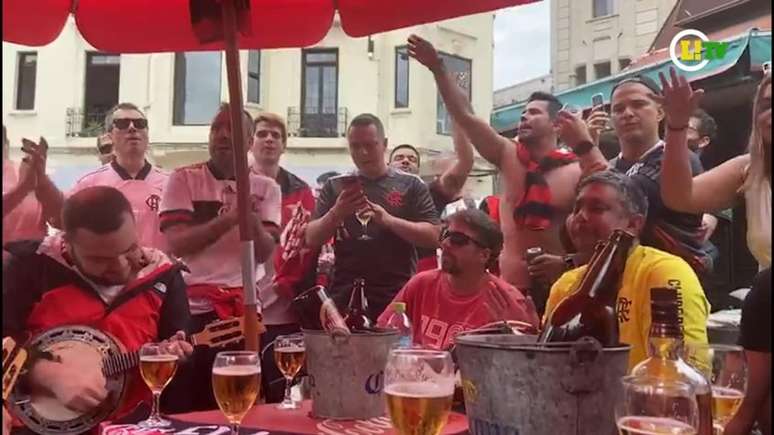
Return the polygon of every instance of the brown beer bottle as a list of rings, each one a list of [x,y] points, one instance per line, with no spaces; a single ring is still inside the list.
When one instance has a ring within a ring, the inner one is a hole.
[[[635,240],[634,236],[622,230],[615,230],[608,241],[599,244],[576,290],[559,302],[550,314],[539,338],[539,342],[572,342],[586,336],[594,337],[605,347],[615,346],[619,344],[617,315],[616,310],[617,296],[628,256]]]
[[[332,299],[327,294],[325,287],[318,285],[309,289],[300,295],[293,299],[293,303],[299,315],[300,324],[303,329],[320,331],[324,330],[330,333],[341,333],[348,334],[349,331],[343,318]]]
[[[678,292],[671,288],[652,288],[651,293],[651,325],[649,334],[648,359],[635,366],[631,374],[635,376],[653,378],[663,381],[679,381],[693,385],[696,391],[699,410],[699,428],[698,435],[713,435],[712,396],[711,385],[703,374],[684,361],[681,356],[683,345],[683,333],[681,317],[681,303]]]
[[[347,326],[352,332],[362,332],[372,329],[373,323],[367,315],[368,302],[365,293],[365,280],[361,278],[354,281],[348,308],[344,318]]]

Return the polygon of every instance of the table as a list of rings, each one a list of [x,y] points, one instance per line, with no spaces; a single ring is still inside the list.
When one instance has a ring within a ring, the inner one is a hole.
[[[253,408],[244,419],[240,433],[244,435],[253,435],[259,433],[263,435],[285,434],[312,435],[322,434],[327,435],[391,435],[396,433],[392,428],[388,416],[366,421],[343,421],[321,420],[310,417],[311,401],[303,401],[301,408],[297,410],[278,410],[276,404],[260,405]],[[179,432],[166,432],[170,433],[179,433],[221,435],[230,433],[222,430],[221,426],[228,426],[225,417],[217,410],[165,416],[182,424]],[[448,435],[468,435],[468,426],[466,416],[456,413],[452,413],[443,434]],[[132,429],[131,425],[123,425],[103,423],[101,433],[105,435],[130,435],[137,432]],[[191,426],[202,425],[208,427],[193,431]]]

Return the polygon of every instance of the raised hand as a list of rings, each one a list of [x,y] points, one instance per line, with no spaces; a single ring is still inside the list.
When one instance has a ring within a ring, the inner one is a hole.
[[[668,80],[663,72],[659,74],[662,87],[663,96],[654,95],[654,97],[663,107],[665,111],[668,126],[674,129],[688,128],[690,118],[694,112],[699,106],[700,101],[704,94],[704,90],[700,89],[694,91],[685,76],[678,74],[674,68],[670,68],[670,80]]]
[[[593,110],[586,122],[587,127],[592,141],[595,145],[599,145],[599,139],[603,131],[607,129],[610,124],[610,116],[605,110],[597,108],[598,109]]]
[[[565,110],[561,110],[557,115],[556,120],[556,124],[559,130],[559,135],[563,142],[572,148],[574,148],[581,143],[586,141],[593,142],[593,139],[586,124],[583,120],[580,115],[575,115]]]
[[[410,56],[415,59],[434,73],[438,73],[442,71],[443,67],[443,63],[434,46],[428,41],[412,33],[408,40],[408,51]]]

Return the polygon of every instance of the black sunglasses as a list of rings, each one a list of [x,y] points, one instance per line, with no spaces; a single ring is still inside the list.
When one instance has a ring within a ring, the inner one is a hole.
[[[451,231],[447,229],[443,229],[441,233],[439,241],[443,242],[448,239],[453,246],[462,247],[468,245],[469,243],[473,243],[483,249],[489,249],[484,244],[474,239],[463,233],[455,231]]]
[[[120,130],[125,130],[129,128],[129,126],[133,124],[135,128],[140,130],[144,129],[148,127],[148,123],[147,119],[141,118],[122,118],[113,120],[113,125]]]

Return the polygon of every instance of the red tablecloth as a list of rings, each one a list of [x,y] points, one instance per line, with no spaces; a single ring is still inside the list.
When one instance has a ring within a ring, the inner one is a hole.
[[[305,435],[323,434],[328,435],[354,435],[358,434],[369,435],[376,435],[381,434],[388,435],[397,433],[391,428],[389,416],[366,421],[338,421],[314,419],[310,416],[311,402],[306,400],[299,410],[280,410],[276,408],[276,404],[257,406],[250,411],[243,421],[241,434],[251,434],[259,430]],[[218,411],[207,411],[168,416],[169,418],[193,424],[226,426],[227,422],[224,416]],[[447,435],[462,435],[468,433],[467,419],[461,414],[452,413],[443,433]],[[108,423],[102,425],[102,433],[106,435],[119,434],[133,434],[132,428],[125,426],[112,426]],[[217,428],[209,428],[212,433],[218,433]],[[211,433],[198,431],[195,433]],[[251,428],[256,430],[251,432]]]

